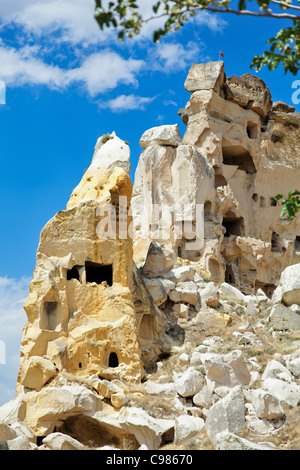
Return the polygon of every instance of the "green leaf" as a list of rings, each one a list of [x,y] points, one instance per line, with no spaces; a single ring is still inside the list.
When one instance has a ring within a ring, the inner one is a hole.
[[[153,9],[152,7],[154,13],[157,14],[159,8],[161,3],[161,1],[158,1],[154,6],[153,4]]]
[[[245,10],[246,8],[246,0],[239,0],[239,10]]]
[[[156,43],[160,41],[161,37],[165,35],[167,31],[160,28],[154,32],[153,37],[153,42]]]

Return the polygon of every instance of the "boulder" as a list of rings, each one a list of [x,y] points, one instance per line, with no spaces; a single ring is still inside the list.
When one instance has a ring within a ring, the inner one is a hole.
[[[176,378],[175,383],[175,389],[180,396],[185,397],[191,397],[195,395],[200,391],[203,386],[205,382],[204,376],[197,370],[193,367],[189,367],[180,377]]]
[[[123,389],[116,384],[108,380],[103,379],[101,380],[95,380],[92,385],[99,394],[106,398],[111,398],[112,394],[117,393],[122,393]]]
[[[201,305],[205,305],[209,307],[216,308],[217,308],[219,301],[219,293],[215,286],[213,282],[209,282],[205,288],[200,290],[201,304]]]
[[[163,277],[175,283],[188,281],[192,281],[194,279],[195,273],[195,269],[191,266],[181,266],[179,267],[175,267],[171,270],[170,271],[165,273]]]
[[[6,442],[9,450],[35,450],[38,448],[36,444],[30,442],[27,436],[19,436],[15,438]]]
[[[262,380],[263,381],[269,378],[279,378],[283,380],[288,381],[290,382],[292,379],[292,375],[288,369],[282,364],[278,361],[274,359],[267,363],[266,367],[263,373],[261,378]]]
[[[284,357],[286,366],[289,371],[294,377],[299,378],[300,376],[300,357],[298,356],[299,352],[298,350],[295,354],[287,355],[288,356]]]
[[[25,423],[38,435],[44,435],[52,431],[57,422],[62,419],[66,419],[69,415],[92,413],[101,410],[103,406],[101,399],[94,393],[85,387],[80,385],[64,385],[55,387],[47,387],[37,392],[33,391],[26,393],[23,402],[26,407],[26,416]]]
[[[9,425],[3,422],[0,422],[0,441],[6,441],[14,439],[15,438],[19,436],[18,432]]]
[[[190,439],[194,437],[197,433],[203,429],[205,424],[204,420],[202,418],[186,415],[181,415],[175,419],[174,443],[177,444],[186,439]]]
[[[48,449],[55,450],[84,450],[85,446],[70,436],[59,432],[55,432],[50,434],[42,440],[44,446]]]
[[[237,386],[232,389],[225,397],[221,399],[210,408],[208,412],[205,427],[207,433],[211,441],[215,443],[218,434],[225,431],[232,433],[237,434],[242,430],[245,420],[245,409],[243,392],[241,387]]]
[[[139,142],[140,146],[144,149],[152,145],[158,145],[171,146],[176,147],[181,144],[182,138],[180,134],[179,129],[177,124],[173,125],[164,125],[152,128],[144,132]]]
[[[287,382],[284,380],[276,378],[268,378],[263,381],[263,389],[267,390],[281,402],[285,402],[292,407],[298,406],[300,402],[300,385],[292,382]]]
[[[215,386],[215,382],[208,379],[206,384],[203,387],[193,398],[193,403],[197,406],[205,408],[209,408],[213,403],[212,398],[213,400],[213,394]]]
[[[231,450],[231,451],[246,450],[244,451],[253,450],[276,450],[276,447],[271,443],[253,443],[246,439],[242,438],[238,436],[233,433],[226,431],[219,433],[216,437],[216,450],[226,451]]]
[[[112,394],[111,397],[111,404],[112,404],[114,408],[119,409],[124,406],[129,402],[129,398],[127,397],[123,391],[121,392],[117,392]]]
[[[174,289],[169,292],[169,296],[170,300],[177,303],[177,302],[181,303],[182,302],[190,304],[195,306],[198,302],[199,301],[199,297],[197,288],[196,284],[192,281],[188,281],[184,282],[181,282],[177,283],[175,289]]]
[[[254,406],[256,413],[257,417],[261,419],[272,420],[282,418],[284,417],[284,412],[280,402],[277,397],[276,397],[267,391],[259,389],[260,390],[253,390],[252,395],[252,402]]]
[[[174,383],[160,383],[149,380],[148,380],[145,385],[145,389],[146,393],[150,395],[154,395],[167,394],[176,395],[176,392]]]
[[[173,306],[173,310],[176,315],[180,318],[187,319],[189,318],[189,306],[184,304],[178,303]]]
[[[189,71],[187,78],[184,85],[185,89],[189,92],[193,93],[200,90],[213,90],[218,93],[220,93],[223,86],[225,78],[224,64],[221,60],[216,62],[211,62],[199,64],[193,64]]]
[[[251,75],[247,73],[240,77],[234,76],[227,78],[226,83],[226,99],[238,104],[242,107],[251,109],[262,116],[266,116],[271,108],[272,105],[271,94],[267,86],[261,79],[256,76]]]
[[[245,303],[246,298],[244,294],[238,289],[234,286],[225,282],[223,282],[220,286],[219,291],[226,296],[236,300],[239,301],[244,301]]]
[[[151,278],[149,279],[145,278],[144,281],[147,288],[153,299],[154,302],[158,307],[166,301],[168,297],[168,293],[165,288],[162,282],[157,278]],[[174,287],[175,287],[175,283],[172,283]]]
[[[142,271],[143,276],[147,278],[155,278],[160,277],[164,274],[172,269],[176,263],[177,259],[175,252],[170,248],[163,246],[156,242],[152,241],[150,244],[145,262]]]
[[[31,356],[28,362],[24,377],[21,384],[27,388],[34,389],[38,389],[40,388],[57,374],[57,370],[53,362],[49,360],[39,356]]]
[[[205,353],[201,355],[201,359],[206,371],[206,375],[208,379],[217,383],[218,384],[232,387],[240,384],[245,386],[250,384],[251,376],[246,362],[241,351],[238,349],[227,354],[209,353]]]
[[[117,420],[118,424],[121,428],[129,433],[134,435],[140,445],[146,445],[149,450],[157,450],[161,443],[161,439],[163,434],[173,429],[174,427],[174,420],[162,419],[155,418],[151,416],[143,409],[134,407],[123,407],[119,413]]]
[[[296,264],[286,267],[281,275],[280,281],[281,285],[282,299],[283,303],[287,306],[294,304],[300,305],[300,264]]]
[[[274,101],[271,110],[271,112],[277,112],[290,113],[294,113],[296,108],[292,106],[291,106],[286,103],[282,101],[276,101],[275,103]]]
[[[290,331],[300,331],[300,315],[291,309],[291,308],[277,302],[272,308],[269,317],[269,321],[274,330],[281,331],[289,330]]]

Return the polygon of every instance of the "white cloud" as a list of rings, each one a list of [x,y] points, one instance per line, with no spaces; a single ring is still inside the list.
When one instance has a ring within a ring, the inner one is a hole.
[[[91,44],[99,42],[106,37],[105,33],[101,32],[94,18],[94,10],[95,4],[94,0],[43,0],[42,2],[39,0],[0,0],[0,17],[4,23],[14,23],[23,27],[27,33],[34,34],[38,36],[47,35],[52,32],[60,32],[59,39],[73,43],[80,43]]]
[[[63,70],[56,66],[46,64],[39,58],[35,58],[36,47],[31,52],[27,46],[18,50],[14,48],[0,46],[0,62],[1,66],[0,71],[0,78],[8,85],[20,86],[25,84],[36,85],[46,85],[51,88],[56,87],[61,87],[66,83],[67,79]]]
[[[24,301],[28,294],[29,290],[29,284],[31,279],[25,278],[17,279],[13,279],[5,277],[0,277],[0,337],[1,345],[5,347],[5,361],[3,361],[3,347],[2,350],[2,359],[0,362],[0,405],[15,397],[16,385],[19,367],[20,349],[22,330],[26,323],[27,319],[23,306]]]
[[[222,32],[224,28],[228,23],[220,16],[214,13],[211,13],[207,11],[200,11],[202,12],[198,12],[194,18],[194,22],[198,25],[207,27],[211,30],[215,32]]]
[[[179,43],[172,42],[168,43],[163,43],[158,45],[154,54],[152,61],[154,67],[161,70],[167,72],[184,70],[193,61],[201,61],[201,51],[198,44],[192,41],[185,45]]]
[[[94,96],[98,94],[114,88],[121,83],[124,84],[137,85],[136,74],[141,70],[144,65],[144,61],[140,60],[130,59],[127,60],[121,57],[118,53],[111,51],[102,51],[104,52],[91,54],[82,64],[79,68],[74,69],[67,72],[70,82],[76,81],[83,82],[86,86],[91,96]]]
[[[142,97],[132,94],[130,95],[121,95],[116,98],[103,103],[99,103],[99,108],[109,108],[113,112],[125,112],[129,110],[144,110],[146,106],[152,102],[156,97]]]
[[[36,47],[25,47],[18,50],[14,48],[0,46],[0,61],[1,65],[0,74],[0,79],[4,81],[7,85],[15,86],[30,85],[45,85],[51,88],[64,89],[68,86],[75,83],[83,85],[92,97],[116,87],[120,84],[137,85],[136,75],[144,65],[144,61],[131,59],[126,60],[117,53],[113,51],[105,50],[100,53],[94,53],[90,55],[82,62],[80,66],[68,69],[63,69],[57,66],[45,63],[42,59],[36,56],[38,51]]]

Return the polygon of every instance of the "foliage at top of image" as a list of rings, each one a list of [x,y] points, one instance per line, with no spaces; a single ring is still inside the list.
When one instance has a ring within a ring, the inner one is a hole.
[[[153,6],[153,15],[145,19],[140,12],[139,0],[116,0],[108,2],[107,8],[103,7],[101,0],[95,0],[95,18],[101,29],[112,27],[116,29],[120,41],[124,41],[125,37],[131,38],[135,35],[139,35],[144,24],[158,18],[166,18],[164,25],[153,32],[153,42],[159,42],[162,37],[181,28],[190,20],[203,11],[226,14],[245,15],[255,18],[270,18],[290,21],[288,26],[279,30],[275,37],[270,38],[267,42],[270,47],[269,51],[265,51],[260,55],[255,55],[250,66],[258,71],[265,65],[272,71],[282,63],[285,73],[289,72],[296,75],[300,68],[300,0],[240,0],[236,3],[232,0],[159,0]]]

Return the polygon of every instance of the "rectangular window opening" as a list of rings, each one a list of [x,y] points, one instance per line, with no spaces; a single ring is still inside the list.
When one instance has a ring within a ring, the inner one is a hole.
[[[53,301],[47,301],[43,303],[43,305],[42,314],[40,328],[46,330],[50,330],[54,331],[56,329],[57,323],[57,319],[58,303]]]
[[[232,236],[230,235],[243,236],[244,234],[244,219],[240,217],[241,218],[224,217],[223,220],[222,224],[226,231],[225,232],[224,236],[227,237]]]

